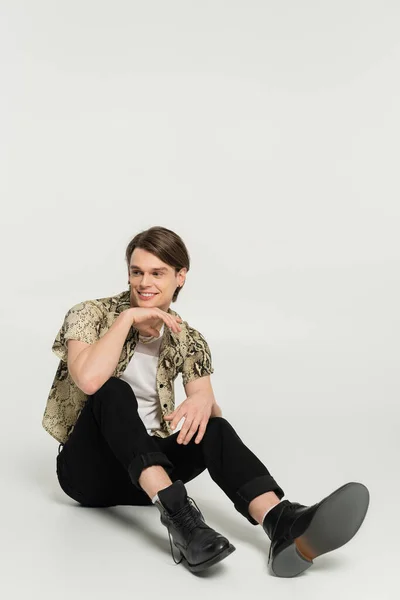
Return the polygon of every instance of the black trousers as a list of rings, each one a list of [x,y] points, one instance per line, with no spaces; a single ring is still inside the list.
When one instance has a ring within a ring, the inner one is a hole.
[[[58,480],[63,491],[70,497],[84,506],[100,507],[122,505],[151,505],[152,501],[137,481],[144,468],[153,465],[162,465],[173,482],[179,479],[186,483],[207,469],[211,477],[232,501],[236,510],[254,525],[258,524],[248,512],[249,503],[257,496],[273,490],[281,500],[285,494],[264,465],[242,441],[230,423],[224,417],[210,417],[206,430],[199,444],[195,444],[196,432],[187,445],[177,443],[178,430],[165,439],[149,435],[139,415],[136,396],[128,383],[116,377],[110,377],[95,394],[89,396],[66,443],[60,446],[56,461]]]

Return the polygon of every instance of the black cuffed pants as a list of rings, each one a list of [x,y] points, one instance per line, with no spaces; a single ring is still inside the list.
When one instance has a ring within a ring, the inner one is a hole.
[[[95,394],[89,396],[68,439],[57,456],[57,476],[61,487],[68,496],[84,506],[100,507],[122,505],[151,505],[152,501],[138,482],[142,469],[154,465],[162,465],[173,482],[179,479],[186,483],[193,479],[207,468],[211,477],[232,501],[236,510],[254,525],[258,524],[248,512],[249,503],[260,494],[273,490],[281,500],[285,494],[264,465],[242,441],[230,423],[224,417],[210,417],[206,430],[199,444],[195,444],[196,432],[187,445],[177,443],[178,431],[165,438],[149,435],[139,415],[136,396],[128,382],[112,376]]]

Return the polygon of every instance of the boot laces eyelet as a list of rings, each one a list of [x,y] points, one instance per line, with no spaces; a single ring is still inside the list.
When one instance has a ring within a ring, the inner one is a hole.
[[[204,521],[203,515],[193,498],[188,496],[188,502],[180,509],[175,513],[169,516],[175,527],[182,531],[186,530],[188,533]],[[171,538],[170,528],[168,526],[168,531],[172,558],[176,564],[180,564],[183,558],[182,553],[179,561],[176,561],[174,556]],[[196,511],[191,503],[193,503],[197,509]]]

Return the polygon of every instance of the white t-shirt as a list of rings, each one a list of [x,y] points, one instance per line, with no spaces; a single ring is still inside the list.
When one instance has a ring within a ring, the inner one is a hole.
[[[134,392],[138,402],[138,409],[139,415],[145,425],[149,435],[153,435],[153,432],[161,427],[161,408],[157,393],[156,382],[156,377],[159,354],[164,328],[164,323],[160,330],[159,337],[149,343],[141,343],[140,336],[133,355],[125,370],[120,377],[130,385]]]

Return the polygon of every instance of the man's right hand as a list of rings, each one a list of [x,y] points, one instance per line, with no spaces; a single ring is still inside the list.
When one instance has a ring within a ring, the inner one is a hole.
[[[132,320],[132,324],[139,332],[142,336],[154,336],[158,337],[163,323],[165,323],[173,332],[177,332],[181,331],[181,326],[178,324],[183,321],[180,317],[171,315],[171,314],[156,307],[152,308],[136,307],[131,307]]]

